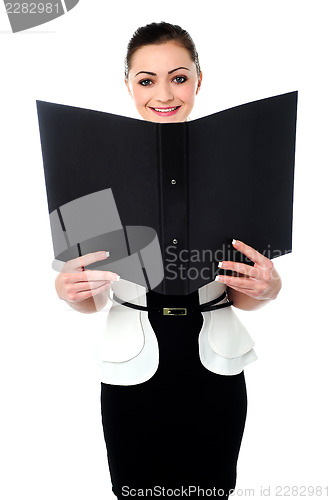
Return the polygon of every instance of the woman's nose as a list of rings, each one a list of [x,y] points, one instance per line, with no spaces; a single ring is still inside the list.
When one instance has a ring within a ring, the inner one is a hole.
[[[161,102],[167,102],[173,100],[173,96],[174,97],[171,89],[169,85],[165,84],[166,85],[160,85],[157,90],[157,92],[156,99]]]

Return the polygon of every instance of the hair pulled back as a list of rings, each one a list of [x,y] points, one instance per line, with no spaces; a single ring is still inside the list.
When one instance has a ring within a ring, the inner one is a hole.
[[[195,63],[198,76],[200,78],[201,72],[197,50],[192,38],[187,31],[181,28],[180,26],[171,24],[165,22],[155,23],[156,22],[138,28],[133,35],[128,44],[127,48],[127,52],[125,60],[125,78],[128,83],[128,76],[131,66],[133,55],[138,49],[144,46],[154,44],[161,44],[166,42],[173,41],[177,43],[186,49],[187,49],[193,62]]]

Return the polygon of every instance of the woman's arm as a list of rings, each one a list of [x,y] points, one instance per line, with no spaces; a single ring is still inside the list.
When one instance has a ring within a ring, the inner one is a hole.
[[[220,275],[216,277],[216,280],[225,283],[229,288],[229,297],[233,302],[234,306],[240,309],[247,310],[254,310],[261,307],[277,297],[282,285],[281,279],[274,266],[273,262],[252,248],[240,241],[233,241],[233,246],[247,256],[250,260],[254,262],[254,266],[249,266],[245,264],[228,261],[224,261],[220,263],[221,269],[227,269],[239,274],[240,276],[232,276]]]
[[[262,307],[273,299],[266,299],[262,300],[256,299],[236,290],[229,288],[228,293],[229,299],[233,301],[233,304],[236,308],[249,311],[251,310],[255,310]],[[281,287],[281,279],[280,281],[280,289]]]
[[[97,295],[78,302],[68,301],[70,300],[63,299],[70,307],[77,311],[82,313],[89,314],[97,312],[104,308],[107,303],[109,299],[108,294],[108,290],[109,286],[107,286],[107,290],[101,290]],[[59,280],[57,283],[58,277],[61,281],[61,273],[57,278],[56,283],[56,287],[57,293],[59,288]],[[58,292],[58,296],[60,297]]]
[[[63,269],[56,278],[55,283],[56,290],[59,298],[65,301],[69,306],[78,311],[87,314],[96,312],[102,309],[106,304],[108,300],[108,292],[112,281],[116,281],[120,278],[117,274],[107,271],[89,270],[85,270],[85,266],[107,258],[108,254],[105,252],[94,252],[66,262]]]

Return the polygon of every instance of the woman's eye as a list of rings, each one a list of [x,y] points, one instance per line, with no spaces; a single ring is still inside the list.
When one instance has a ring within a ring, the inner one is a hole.
[[[180,83],[180,84],[185,82],[188,79],[184,76],[178,76],[174,78],[174,81],[176,81],[176,83]]]
[[[148,86],[153,82],[149,79],[145,79],[143,80],[142,80],[138,83],[143,86]]]

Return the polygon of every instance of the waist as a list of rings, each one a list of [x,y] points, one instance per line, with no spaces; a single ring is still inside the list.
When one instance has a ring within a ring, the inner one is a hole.
[[[149,312],[157,312],[167,316],[185,316],[191,313],[198,312],[205,312],[230,306],[234,303],[228,300],[227,292],[226,290],[219,296],[205,303],[200,303],[200,299],[198,290],[189,294],[181,296],[177,295],[170,295],[160,294],[156,292],[150,291],[146,293],[146,306],[140,305],[122,300],[114,294],[112,300],[127,307]]]

